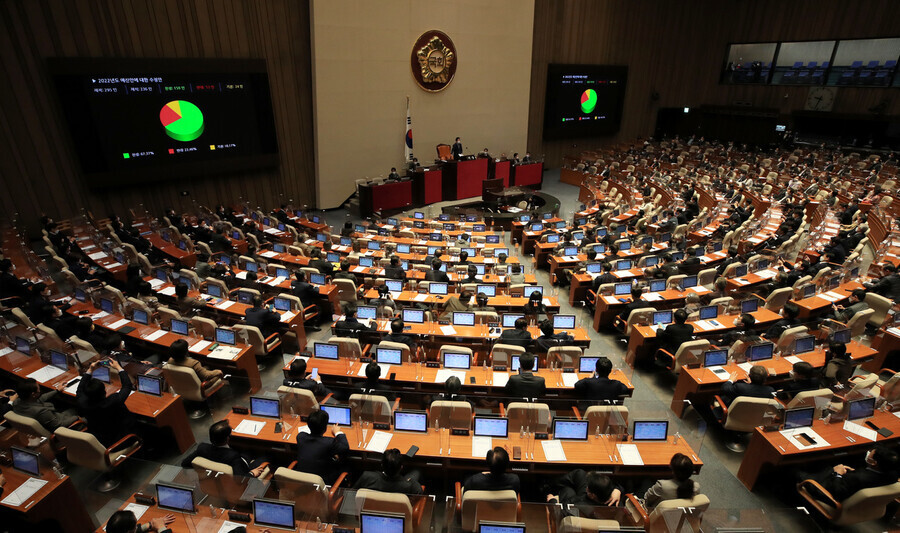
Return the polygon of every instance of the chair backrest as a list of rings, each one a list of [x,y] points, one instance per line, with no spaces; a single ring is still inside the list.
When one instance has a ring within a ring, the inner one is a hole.
[[[565,516],[562,520],[558,529],[558,533],[595,533],[598,531],[605,531],[620,530],[620,525],[616,520],[596,519],[574,516]]]
[[[538,403],[512,402],[507,406],[506,411],[508,422],[508,426],[510,433],[516,433],[520,432],[522,428],[528,428],[528,431],[533,432],[544,433],[548,432],[550,424],[550,412],[548,404]]]
[[[333,336],[328,339],[328,343],[335,343],[339,345],[339,357],[346,358],[359,359],[362,354],[362,349],[359,340],[354,338]]]
[[[784,408],[791,409],[803,407],[815,407],[815,419],[821,418],[822,412],[827,408],[830,401],[834,396],[833,390],[826,388],[804,391],[798,392]]]
[[[73,430],[65,427],[60,427],[54,432],[61,445],[66,448],[67,460],[71,463],[97,471],[105,472],[109,467],[106,457],[106,450],[95,436],[90,433]]]
[[[686,521],[692,531],[699,533],[700,529],[700,523],[703,513],[709,508],[710,500],[706,495],[698,494],[690,499],[682,499],[662,500],[649,516],[646,526],[648,531],[669,531],[666,524],[672,524],[672,518],[665,515],[672,513],[676,513],[681,515],[672,531],[683,531],[682,524]]]
[[[879,519],[885,515],[887,505],[894,501],[900,494],[900,481],[888,485],[863,489],[858,491],[842,502],[842,507],[840,515],[833,523],[837,525],[846,525]]]
[[[411,355],[411,351],[408,345],[401,343],[394,342],[388,341],[381,341],[375,348],[377,354],[377,349],[380,348],[399,350],[401,350],[401,361],[408,362],[412,362]]]
[[[671,276],[667,279],[666,288],[670,289],[681,286],[681,284],[687,276],[683,274],[678,274],[680,275],[675,275]]]
[[[821,269],[820,269],[812,279],[811,281],[812,283],[816,283],[820,280],[824,278],[826,276],[831,272],[831,268],[829,267],[825,267]]]
[[[700,270],[697,275],[698,277],[697,285],[703,286],[712,285],[715,281],[717,273],[715,268]]]
[[[854,314],[848,322],[847,325],[851,332],[851,337],[861,336],[865,331],[866,326],[875,313],[874,309],[869,308]]]
[[[687,364],[695,364],[701,361],[702,352],[709,350],[710,342],[704,338],[691,341],[683,342],[678,349],[675,355],[675,363],[673,372],[678,374],[683,366]]]
[[[268,352],[268,347],[266,344],[266,340],[261,331],[258,327],[244,324],[235,324],[233,328],[252,348],[255,355],[260,356],[265,356]]]
[[[650,321],[652,314],[655,310],[654,308],[639,308],[637,309],[633,309],[629,314],[627,319],[626,334],[630,336],[633,326]]]
[[[473,350],[467,347],[452,345],[442,345],[439,350],[438,357],[439,361],[443,362],[443,357],[445,352],[456,353],[463,353],[468,354],[471,360],[473,360],[474,354]]]
[[[166,329],[170,329],[171,320],[175,319],[179,320],[183,320],[182,316],[177,312],[167,307],[163,306],[159,306],[157,310],[159,314],[159,318],[160,326]]]
[[[499,322],[499,316],[496,312],[486,311],[475,311],[476,323],[480,324],[484,324],[495,323]]]
[[[45,429],[36,419],[10,411],[4,414],[4,417],[14,429],[26,435],[32,435],[40,437],[50,438],[53,434]]]
[[[318,475],[295,471],[284,467],[280,467],[275,470],[273,478],[277,487],[279,499],[295,502],[295,511],[313,517],[317,517],[324,521],[328,515],[329,491],[323,479]]]
[[[82,350],[87,352],[91,352],[96,357],[99,353],[97,349],[90,343],[76,336],[72,336],[67,340],[78,350]]]
[[[220,292],[226,300],[228,297],[229,291],[227,286],[224,281],[209,277],[204,280],[205,285],[209,286],[210,285],[214,285],[220,289]]]
[[[198,456],[193,459],[191,464],[198,478],[201,491],[212,497],[224,500],[233,506],[241,501],[241,497],[247,487],[247,479],[234,476],[232,467],[226,464],[213,461]]]
[[[462,499],[462,507],[461,526],[466,531],[475,531],[479,522],[485,521],[500,522],[517,522],[518,503],[515,491],[511,490],[491,491],[471,490],[463,492]]]
[[[795,338],[807,332],[808,328],[802,325],[785,329],[781,334],[776,344],[776,350],[783,351],[788,349]]]
[[[44,335],[53,339],[57,341],[61,341],[57,333],[51,328],[42,323],[36,325],[36,329]]]
[[[20,308],[16,307],[11,309],[16,321],[21,325],[27,328],[35,328],[34,324],[26,314]]]
[[[211,340],[215,339],[215,330],[217,326],[216,322],[211,319],[198,316],[196,316],[191,319],[191,325],[197,333],[199,333],[204,339]]]
[[[596,434],[598,426],[601,434],[621,434],[627,432],[629,415],[628,407],[621,405],[593,405],[588,407],[582,418],[589,421],[589,434]]]
[[[349,302],[357,302],[357,289],[356,285],[352,280],[335,278],[331,282],[338,287],[338,297],[340,301]]]
[[[383,492],[369,489],[361,489],[357,491],[355,500],[358,513],[367,511],[399,514],[404,516],[404,533],[412,533],[414,529],[412,510],[412,506],[409,497],[404,494]]]
[[[877,328],[881,326],[893,304],[892,300],[872,292],[866,294],[864,302],[875,312],[868,318],[868,323]]]
[[[582,348],[575,346],[560,346],[558,347],[552,347],[548,349],[547,356],[548,366],[550,362],[558,363],[561,368],[575,368],[583,353]]]
[[[471,404],[465,401],[443,401],[439,400],[431,403],[429,410],[430,420],[441,428],[462,428],[469,429],[471,426],[472,414],[472,408]]]
[[[202,385],[200,380],[194,370],[188,367],[170,364],[165,364],[163,368],[164,375],[167,383],[173,391],[191,401],[204,401],[205,399],[202,390]]]
[[[300,417],[307,416],[313,411],[318,410],[320,404],[311,390],[285,386],[281,386],[276,390],[281,400],[281,408],[283,413],[292,412]]]
[[[490,358],[493,365],[504,365],[509,366],[513,355],[523,355],[526,351],[524,347],[499,343],[494,345],[491,351]]]
[[[370,394],[352,394],[349,399],[352,420],[361,420],[382,424],[384,423],[391,424],[392,412],[391,404],[385,396]]]
[[[773,398],[757,398],[742,396],[738,396],[731,404],[728,408],[726,420],[724,425],[724,429],[742,432],[749,432],[758,426],[765,425],[778,411],[781,407],[781,403]]]
[[[791,297],[793,290],[792,288],[783,287],[775,290],[768,296],[764,307],[769,310],[777,311],[784,307],[784,306]]]

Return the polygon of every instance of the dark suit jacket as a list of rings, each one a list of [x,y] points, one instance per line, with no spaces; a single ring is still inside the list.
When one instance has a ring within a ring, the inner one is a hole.
[[[774,390],[771,386],[765,385],[757,385],[745,382],[725,382],[722,387],[723,400],[729,404],[736,398],[741,396],[759,398],[773,398],[772,394]]]
[[[593,401],[615,401],[628,394],[628,389],[626,385],[619,381],[606,378],[594,377],[580,379],[574,386],[575,394],[581,399]]]
[[[659,342],[660,348],[664,349],[674,355],[682,343],[692,340],[694,329],[692,325],[688,324],[676,324],[672,323],[665,328],[657,331],[657,338]]]
[[[550,348],[564,346],[569,346],[574,345],[574,337],[564,332],[562,332],[549,335],[542,335],[535,340],[536,350],[539,353],[546,353]]]
[[[642,300],[636,300],[628,303],[624,305],[622,310],[618,316],[622,321],[627,321],[628,317],[632,310],[636,309],[649,308],[654,306],[650,302]]]
[[[332,275],[334,271],[334,266],[329,262],[325,260],[320,258],[321,259],[314,259],[309,262],[309,267],[318,269],[320,273],[328,275]]]
[[[464,491],[475,490],[513,490],[518,494],[520,491],[520,481],[517,475],[509,473],[505,473],[499,476],[489,473],[477,473],[468,478],[465,482],[463,487]]]
[[[200,457],[212,461],[226,464],[232,467],[233,474],[237,476],[250,476],[251,462],[243,457],[239,452],[227,446],[214,446],[209,443],[200,443],[197,448],[182,461],[182,468],[191,468],[191,463],[195,457]]]
[[[390,266],[385,267],[385,277],[389,279],[401,280],[405,280],[406,276],[405,272],[401,266],[394,267]]]
[[[900,275],[896,274],[890,274],[877,281],[872,288],[872,291],[880,295],[896,301],[900,300]]]
[[[316,436],[306,433],[299,433],[297,437],[298,449],[296,470],[321,476],[328,485],[333,484],[343,470],[344,458],[349,450],[349,446],[346,436],[342,433],[336,437]]]
[[[457,142],[451,146],[451,153],[454,160],[459,160],[461,157],[463,152],[463,148],[462,144]]]
[[[505,329],[501,333],[497,343],[519,346],[526,348],[534,341],[531,335],[527,330]]]
[[[362,474],[353,487],[355,489],[369,489],[383,492],[387,492],[407,494],[422,494],[423,490],[419,484],[402,475],[395,478],[389,478],[381,472],[366,471]]]
[[[134,425],[134,415],[125,407],[125,402],[133,388],[132,382],[124,370],[118,373],[121,384],[120,390],[109,395],[99,403],[91,403],[86,396],[86,384],[92,379],[87,375],[83,376],[76,391],[76,399],[79,414],[87,420],[88,430],[107,448],[131,432]]]
[[[292,288],[291,293],[299,298],[303,306],[306,307],[315,304],[319,294],[319,290],[316,286],[304,281],[294,281],[292,284]]]
[[[407,335],[399,334],[395,334],[391,333],[384,336],[383,339],[385,341],[399,343],[407,345],[410,348],[411,352],[415,352],[416,348],[416,343],[412,337]]]
[[[268,337],[277,331],[280,321],[280,315],[263,307],[258,308],[248,308],[245,312],[245,320],[247,325],[254,326],[260,329],[264,337]]]
[[[449,276],[444,272],[432,270],[428,270],[425,275],[425,281],[433,281],[449,283],[450,281]]]
[[[867,488],[877,487],[891,484],[897,481],[897,477],[896,473],[883,473],[867,467],[849,471],[844,475],[839,477],[833,473],[824,479],[822,484],[838,501],[842,501],[848,498],[858,491]]]
[[[546,387],[544,377],[535,376],[530,370],[519,374],[511,376],[504,389],[506,395],[511,397],[534,398],[540,398],[544,396],[546,392]]]

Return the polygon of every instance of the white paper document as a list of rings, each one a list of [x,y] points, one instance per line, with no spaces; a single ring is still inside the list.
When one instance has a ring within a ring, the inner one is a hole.
[[[117,330],[129,324],[131,322],[127,319],[121,319],[107,326],[110,329]]]
[[[389,432],[381,431],[375,431],[371,438],[366,446],[367,451],[382,453],[386,450],[392,438],[393,434]]]
[[[258,435],[265,426],[266,422],[249,420],[250,419],[246,419],[241,421],[233,431],[236,433],[251,435]]]
[[[273,258],[278,256],[279,254],[275,252],[271,251],[265,251],[258,254],[268,258]]]
[[[176,292],[176,290],[174,286],[169,286],[160,290],[159,293],[163,295],[170,296],[174,296]]]
[[[77,393],[77,390],[81,380],[81,378],[77,378],[79,379],[74,380],[75,382],[65,388],[64,391],[65,392],[73,395]]]
[[[231,346],[224,346],[220,345],[211,352],[207,354],[207,357],[218,359],[233,360],[240,352],[242,348]]]
[[[562,373],[562,380],[564,387],[574,387],[576,383],[579,379],[578,375],[574,373]]]
[[[848,420],[844,422],[843,429],[860,437],[868,440],[875,441],[877,438],[878,432],[867,427],[865,427]]]
[[[650,292],[652,293],[647,293],[643,295],[642,294],[642,299],[646,301],[659,301],[663,300],[663,298],[659,293],[655,292]]]
[[[702,286],[696,286],[688,288],[691,291],[699,294],[703,294],[709,292],[710,292],[706,287]]]
[[[809,427],[798,428],[779,431],[781,434],[798,449],[802,450],[826,447],[831,446],[828,442]],[[805,434],[814,440],[815,444],[811,444],[804,438],[800,437],[801,434]]]
[[[142,338],[149,341],[154,341],[160,338],[166,334],[167,332],[164,330],[158,330]]]
[[[426,301],[429,295],[420,293],[416,295],[412,300],[422,302]]]
[[[617,297],[615,296],[603,296],[604,301],[608,302],[607,303],[607,304],[614,305],[620,303]]]
[[[283,322],[290,322],[296,315],[297,314],[292,312],[289,311],[282,313],[280,321]]]
[[[643,465],[644,463],[636,444],[618,444],[617,447],[618,453],[621,458],[624,465]]]
[[[491,437],[476,436],[472,438],[472,457],[485,458],[487,453],[493,448]]]
[[[115,262],[105,265],[105,268],[108,269],[113,269],[123,265],[122,264],[118,262]]]
[[[553,439],[551,440],[546,440],[541,442],[545,457],[548,462],[563,462],[567,460],[562,444],[560,440]]]
[[[492,377],[492,385],[498,387],[506,385],[509,380],[510,375],[505,372],[493,372]]]
[[[149,281],[149,283],[154,290],[166,283],[160,279],[154,278]]]
[[[89,259],[96,260],[107,257],[107,253],[101,251],[100,252],[96,252],[88,255]]]
[[[49,381],[65,373],[65,371],[54,366],[48,365],[29,374],[27,377],[42,383]]]
[[[246,280],[247,274],[247,272],[246,271],[242,271],[238,273],[235,276],[237,279]]]
[[[243,523],[232,522],[227,520],[221,525],[217,533],[229,533],[239,527],[244,527],[247,525]]]
[[[717,377],[723,380],[727,380],[730,376],[729,372],[721,366],[716,366],[712,367],[708,367],[708,370],[712,371]]]
[[[20,506],[30,498],[39,490],[48,483],[48,481],[35,478],[28,478],[23,484],[18,487],[2,500],[2,503],[11,506]]]
[[[705,320],[698,320],[692,323],[694,324],[694,325],[704,331],[710,330],[714,328],[714,326]]]
[[[135,503],[129,503],[123,510],[132,512],[138,521],[149,508],[149,506]]]
[[[190,351],[196,352],[200,352],[204,350],[209,347],[213,343],[210,341],[204,340],[200,340],[190,346]]]
[[[440,327],[441,332],[445,335],[455,335],[456,331],[454,327],[449,325],[445,325]]]
[[[460,370],[455,370],[441,369],[437,371],[435,378],[435,383],[443,383],[452,376],[456,376],[463,382],[465,383],[466,371]]]
[[[793,355],[789,356],[783,358],[793,365],[802,361],[803,360],[798,357]]]
[[[544,297],[542,300],[542,302],[544,306],[552,306],[553,304],[549,298]]]
[[[227,309],[232,306],[236,302],[228,300],[226,300],[221,302],[215,306],[218,309],[224,310]]]
[[[100,311],[90,316],[93,321],[96,321],[106,317],[110,314],[104,311]]]
[[[750,369],[752,368],[753,364],[752,362],[746,362],[738,364],[738,367],[745,371],[745,372],[749,373]]]
[[[9,347],[5,347],[1,349],[0,350],[0,356],[4,356],[15,351],[11,348]]]

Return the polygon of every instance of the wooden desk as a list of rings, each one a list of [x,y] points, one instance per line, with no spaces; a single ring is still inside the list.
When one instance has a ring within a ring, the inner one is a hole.
[[[21,505],[16,506],[0,503],[0,516],[14,516],[18,519],[37,525],[51,521],[57,524],[66,533],[82,533],[93,530],[96,525],[86,509],[70,477],[66,475],[60,480],[48,465],[42,463],[40,479],[48,482]],[[5,498],[31,477],[9,467],[0,467],[7,481],[1,497]],[[33,531],[41,531],[39,527]]]
[[[152,246],[171,259],[178,262],[185,268],[193,268],[197,261],[197,257],[195,253],[181,249],[177,246],[165,240],[158,233],[154,232],[144,237],[150,242]]]
[[[87,256],[87,260],[91,262],[105,271],[112,277],[119,281],[126,282],[126,275],[127,265],[118,262],[115,258],[105,254],[100,246],[92,240],[90,236],[80,231],[76,231],[76,244],[84,255]],[[98,254],[92,257],[91,254]],[[104,254],[101,258],[99,254]]]
[[[832,302],[817,295],[808,298],[797,300],[792,300],[800,309],[799,317],[802,319],[819,314],[828,312],[831,308],[832,303],[839,304],[848,299],[853,290],[864,287],[856,281],[849,281],[841,284],[838,288],[834,289],[830,292],[843,296],[843,299],[836,302]]]
[[[603,295],[598,295],[595,306],[593,326],[596,331],[611,327],[617,315],[621,312],[623,307],[632,301],[630,294],[625,296]],[[647,296],[651,293],[646,293],[640,297],[645,301],[653,301],[655,309],[661,310],[682,307],[690,291],[680,291],[673,289],[652,293],[661,296],[662,300],[648,300]],[[699,287],[698,294],[704,294],[710,292],[704,288]]]
[[[827,460],[832,465],[840,462],[837,456],[865,453],[877,443],[889,442],[894,444],[900,437],[900,420],[894,414],[877,410],[871,420],[879,427],[885,427],[894,433],[891,437],[878,436],[875,442],[860,437],[844,430],[842,422],[827,424],[820,420],[814,422],[812,429],[827,442],[829,446],[800,451],[785,437],[779,432],[765,432],[761,427],[754,430],[736,477],[749,489],[753,490],[761,474],[768,471],[794,465]]]
[[[393,300],[408,305],[418,303],[428,304],[434,306],[441,306],[453,296],[458,296],[453,294],[447,295],[435,295],[425,294],[423,299],[418,291],[411,291],[405,290],[399,294],[393,293]],[[528,297],[515,297],[507,295],[497,295],[488,299],[488,306],[494,307],[500,312],[522,310],[528,301]],[[558,313],[560,308],[559,302],[557,298],[552,296],[545,296],[543,300],[546,308],[549,313]],[[378,294],[376,289],[370,289],[363,294],[366,299],[371,299],[378,298]]]
[[[721,379],[708,369],[703,367],[682,367],[671,403],[671,410],[682,418],[687,402],[703,402],[711,399],[713,395],[718,394],[725,380]],[[771,385],[789,381],[793,363],[784,357],[777,356],[772,359],[756,362],[752,364],[764,366],[771,371],[766,383]],[[848,353],[854,362],[863,362],[873,357],[877,352],[871,348],[860,344],[854,341],[848,344]],[[815,351],[796,356],[801,360],[808,362],[816,368],[824,367],[825,355],[825,347],[819,346]],[[736,374],[738,380],[748,378],[747,373],[733,362],[722,367],[731,374]]]

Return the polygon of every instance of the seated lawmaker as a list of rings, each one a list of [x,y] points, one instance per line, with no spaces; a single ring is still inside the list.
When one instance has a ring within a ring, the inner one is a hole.
[[[462,312],[473,311],[470,304],[472,297],[472,291],[464,290],[457,296],[450,297],[445,303],[443,307],[442,315],[448,315],[454,312]]]
[[[403,334],[405,324],[402,319],[396,318],[391,321],[391,333],[383,337],[382,340],[392,342],[408,345],[411,354],[416,354],[417,346],[412,336]]]
[[[389,400],[393,400],[394,396],[391,386],[380,379],[382,371],[378,363],[373,361],[367,364],[365,368],[365,380],[359,387],[361,393],[379,395],[387,397]]]
[[[644,495],[644,502],[647,510],[651,511],[662,501],[673,499],[690,499],[699,493],[700,484],[690,478],[694,472],[694,465],[689,457],[681,453],[677,453],[670,459],[670,466],[674,478],[658,480]]]
[[[105,529],[106,533],[172,533],[172,529],[167,526],[175,521],[175,515],[171,513],[161,517],[152,518],[146,523],[139,523],[133,511],[129,510],[120,510],[113,513],[105,525]]]
[[[497,342],[501,344],[520,346],[527,349],[531,344],[533,340],[531,334],[527,329],[527,320],[524,318],[517,318],[512,329],[507,328],[503,330]]]
[[[517,374],[510,377],[504,388],[505,395],[510,397],[519,398],[540,398],[546,395],[546,386],[544,377],[535,376],[532,371],[534,365],[535,355],[526,352],[520,356],[520,367]]]
[[[434,258],[431,263],[431,270],[426,272],[424,280],[427,281],[434,281],[438,282],[449,283],[450,281],[449,277],[446,273],[441,271],[440,269],[443,264],[441,260],[437,258]]]
[[[385,278],[396,280],[406,280],[406,273],[403,269],[400,257],[396,255],[392,255],[389,261],[390,261],[389,265],[385,267]]]
[[[220,420],[209,427],[209,443],[202,443],[180,463],[183,468],[191,468],[193,459],[197,457],[231,466],[234,475],[258,477],[265,471],[264,461],[251,459],[246,457],[236,450],[232,449],[229,445],[232,429],[229,424],[228,420]]]
[[[300,358],[296,358],[290,364],[287,377],[283,381],[283,386],[300,389],[308,390],[319,396],[327,395],[330,391],[322,384],[321,377],[317,375],[315,379],[311,378],[307,372],[307,360]]]
[[[251,307],[245,310],[245,321],[247,325],[257,327],[265,339],[277,332],[279,326],[281,322],[281,315],[271,310],[264,307],[262,299],[260,295],[253,295]]]
[[[734,382],[731,378],[722,385],[722,398],[728,406],[738,397],[773,398],[774,388],[765,384],[768,374],[767,369],[761,365],[754,365],[749,372],[749,383],[744,381]]]
[[[573,346],[575,343],[574,337],[563,331],[558,333],[554,333],[553,321],[546,319],[540,323],[539,327],[542,333],[536,340],[536,351],[539,353],[546,353],[550,348],[564,346]]]
[[[791,381],[787,383],[777,391],[778,398],[784,401],[788,401],[800,392],[816,390],[822,387],[820,378],[816,375],[816,370],[810,362],[800,361],[793,364],[791,373]]]
[[[402,472],[403,466],[403,456],[398,448],[393,448],[385,451],[381,460],[381,471],[367,471],[362,474],[354,485],[353,490],[368,489],[384,492],[418,495],[424,492],[418,481],[418,472],[414,471],[404,476]]]
[[[225,374],[221,369],[210,370],[204,366],[197,360],[189,356],[189,347],[187,341],[183,339],[179,339],[171,344],[168,351],[169,357],[167,364],[191,368],[202,383],[216,378],[220,378]]]
[[[577,469],[562,477],[557,483],[559,491],[557,495],[549,494],[546,500],[551,503],[560,503],[578,507],[587,511],[581,516],[592,516],[592,507],[601,506],[618,506],[622,495],[622,488],[618,485],[608,476],[597,471],[586,472],[582,469]]]
[[[114,392],[107,396],[106,388],[104,382],[92,377],[93,372],[105,362],[95,361],[81,379],[76,392],[76,400],[78,412],[87,422],[88,432],[94,435],[103,446],[107,447],[111,446],[133,431],[135,424],[135,415],[124,405],[134,387],[127,373],[116,360],[110,360],[109,365],[113,371],[117,372],[121,384],[119,390]]]
[[[346,456],[349,451],[349,445],[346,437],[337,424],[332,427],[332,436],[326,436],[324,432],[328,429],[329,415],[326,411],[316,410],[309,414],[307,421],[308,433],[302,431],[297,434],[297,441],[298,449],[296,471],[319,475],[327,485],[332,485],[344,470],[345,466]]]
[[[519,494],[520,490],[520,481],[518,476],[507,472],[510,462],[509,454],[505,448],[498,446],[487,452],[486,459],[488,470],[471,476],[464,482],[463,491],[476,490],[512,490]]]
[[[67,427],[78,420],[78,416],[75,410],[69,409],[59,412],[51,400],[58,395],[59,391],[55,390],[42,394],[37,381],[31,378],[27,378],[19,383],[16,387],[17,400],[12,405],[12,411],[16,414],[34,419],[49,432],[53,432],[59,427]]]
[[[608,378],[614,368],[612,362],[606,357],[599,357],[596,362],[594,374],[590,377],[581,379],[574,384],[575,395],[581,400],[586,400],[580,404],[585,408],[595,402],[615,402],[628,395],[628,388],[624,383]]]
[[[854,468],[843,464],[839,464],[825,471],[814,475],[803,472],[797,472],[797,480],[813,479],[823,486],[837,501],[842,502],[860,490],[892,484],[897,481],[900,468],[900,458],[895,450],[880,444],[869,450],[865,457],[865,466]]]
[[[617,317],[624,322],[627,322],[629,316],[633,310],[654,307],[649,301],[642,300],[643,289],[639,286],[635,285],[631,289],[631,301],[625,304]]]
[[[344,337],[358,338],[360,331],[374,331],[377,326],[373,320],[370,325],[362,323],[356,318],[357,307],[354,303],[350,303],[345,306],[344,320],[339,321],[334,324],[334,331],[336,335]]]
[[[681,345],[686,342],[693,340],[694,327],[686,322],[689,313],[684,309],[678,309],[673,313],[674,323],[670,324],[663,329],[658,330],[656,333],[660,348],[665,350],[673,355],[676,354]]]

